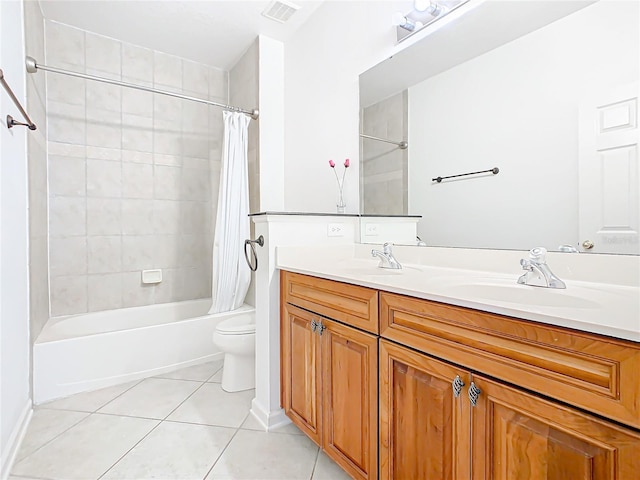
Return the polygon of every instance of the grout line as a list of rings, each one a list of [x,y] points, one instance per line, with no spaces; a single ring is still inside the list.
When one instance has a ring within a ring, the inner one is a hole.
[[[51,443],[65,433],[85,420],[91,416],[91,412],[86,412],[72,411],[75,413],[81,413],[85,414],[85,416],[73,424],[48,441],[41,445],[36,449],[18,461],[14,462],[17,464],[20,463],[30,457],[37,452],[47,445]],[[10,476],[15,476],[17,475],[12,475],[10,472]],[[66,411],[71,411],[69,410],[63,410]],[[54,410],[53,408],[49,410]]]
[[[309,480],[313,480],[313,479],[315,472],[320,456],[320,454],[321,450],[319,446],[318,449],[316,456],[316,459],[312,470],[311,475]]]
[[[97,413],[99,410],[123,395],[128,392],[132,389],[137,386],[145,380],[144,378],[137,381],[132,385],[128,388],[115,397],[108,401],[103,404],[91,413]]]
[[[203,478],[203,480],[206,480],[214,468],[217,463],[222,457],[226,451],[229,446],[235,438],[240,430],[241,430],[239,426],[228,442],[222,450],[220,454],[215,460],[209,469],[206,473]],[[246,420],[250,414],[250,412],[248,412],[241,424],[242,425]]]

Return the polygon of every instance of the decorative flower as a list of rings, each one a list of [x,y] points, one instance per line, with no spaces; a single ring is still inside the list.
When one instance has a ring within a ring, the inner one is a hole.
[[[339,206],[344,207],[343,193],[343,189],[346,170],[350,165],[350,161],[347,157],[343,163],[344,167],[342,178],[340,179],[337,173],[335,168],[336,164],[333,160],[329,160],[329,165],[333,170],[338,184],[339,192]]]

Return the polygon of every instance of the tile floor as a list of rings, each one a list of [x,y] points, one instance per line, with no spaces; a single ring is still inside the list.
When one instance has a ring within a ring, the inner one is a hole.
[[[37,407],[11,473],[10,480],[76,480],[118,479],[211,480],[215,479],[278,480],[340,480],[350,478],[293,425],[288,425],[275,432],[265,433],[248,412],[255,391],[226,393],[220,387],[222,362],[218,361],[183,369],[159,376],[57,400]]]

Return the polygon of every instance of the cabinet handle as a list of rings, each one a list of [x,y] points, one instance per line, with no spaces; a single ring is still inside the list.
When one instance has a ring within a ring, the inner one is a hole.
[[[322,320],[320,320],[320,324],[319,322],[318,327],[320,336],[322,336],[322,335],[324,331],[327,327],[322,323]]]
[[[315,319],[311,321],[311,331],[315,333],[320,324],[315,321]]]
[[[477,401],[481,393],[481,390],[477,387],[473,381],[472,381],[469,388],[468,392],[468,396],[471,404],[471,406],[475,407],[477,405]]]
[[[462,390],[462,387],[466,384],[462,380],[459,375],[456,375],[456,376],[452,382],[452,387],[455,398],[459,397]]]

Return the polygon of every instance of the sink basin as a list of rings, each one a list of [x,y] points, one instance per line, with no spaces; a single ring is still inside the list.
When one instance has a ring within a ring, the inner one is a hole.
[[[508,303],[531,306],[541,306],[557,308],[570,308],[591,309],[602,308],[601,303],[590,299],[595,295],[592,289],[580,287],[569,287],[565,289],[555,289],[516,284],[515,278],[511,284],[504,280],[488,281],[482,281],[470,283],[447,285],[446,290],[452,294],[465,298]]]

